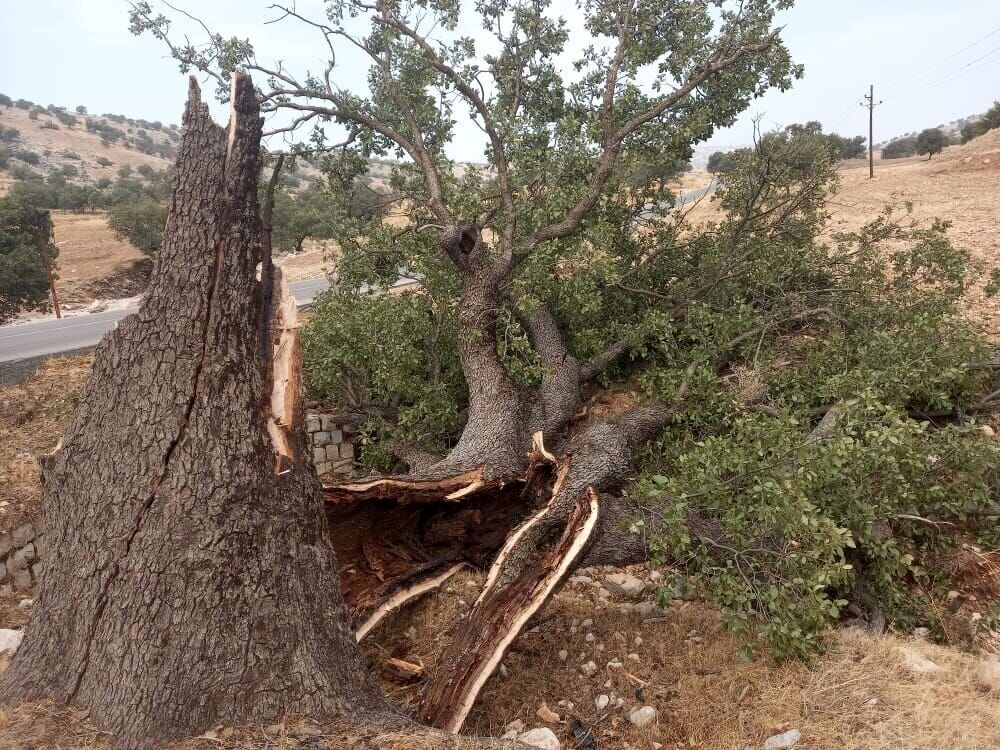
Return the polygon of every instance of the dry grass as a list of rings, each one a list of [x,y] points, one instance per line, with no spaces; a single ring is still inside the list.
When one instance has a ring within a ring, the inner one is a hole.
[[[52,449],[56,444],[75,405],[77,393],[90,372],[92,355],[48,359],[25,384],[0,387],[0,531],[6,531],[25,521],[38,518],[41,493],[38,478],[37,456]]]
[[[58,264],[59,280],[56,286],[63,302],[80,305],[88,303],[94,299],[92,285],[117,274],[146,258],[144,254],[129,243],[118,239],[107,225],[107,215],[103,212],[78,214],[66,211],[53,211],[54,240],[59,250]]]
[[[887,750],[891,748],[984,750],[1000,746],[1000,713],[997,695],[980,691],[974,676],[976,656],[895,635],[876,640],[852,630],[836,633],[831,651],[809,665],[800,662],[740,661],[733,638],[717,628],[716,612],[700,603],[678,601],[651,616],[620,612],[617,604],[598,601],[589,587],[573,585],[563,590],[545,609],[536,632],[525,632],[505,661],[507,676],[498,674],[489,682],[464,729],[471,734],[499,736],[507,723],[519,718],[527,727],[543,724],[534,714],[544,702],[563,717],[559,725],[550,725],[567,747],[572,747],[568,725],[576,717],[592,730],[599,747],[645,749],[657,742],[672,748],[709,748],[716,750],[758,748],[765,737],[795,726],[803,733],[802,747],[812,750]],[[481,577],[464,574],[446,591],[398,616],[365,645],[372,669],[390,655],[431,666],[457,618],[473,599]],[[902,664],[899,647],[915,648],[942,668],[934,674],[916,675]],[[628,722],[628,711],[647,703],[658,710],[658,721],[651,727],[637,729]],[[598,713],[594,700],[598,695],[613,693],[625,699],[623,709]],[[404,706],[415,698],[415,689],[386,683],[382,686]],[[593,618],[594,641],[587,643],[584,627],[572,633],[573,622]],[[600,668],[593,678],[582,675],[579,665],[592,659]],[[566,662],[559,660],[560,648],[570,651]],[[559,701],[573,701],[572,711],[558,705]],[[623,667],[605,667],[615,658]]]

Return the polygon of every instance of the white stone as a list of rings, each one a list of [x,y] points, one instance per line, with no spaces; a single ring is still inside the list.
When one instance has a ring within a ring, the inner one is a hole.
[[[588,619],[584,619],[580,624],[580,627],[585,628],[589,628],[593,626],[593,620],[589,618],[586,618]]]
[[[519,719],[515,719],[507,724],[504,729],[508,731],[513,731],[518,734],[524,731],[525,727],[524,722]]]
[[[659,582],[663,579],[663,575],[660,571],[652,570],[649,577],[651,581],[655,582]]]
[[[12,654],[16,652],[20,645],[24,636],[24,632],[20,630],[4,629],[0,629],[0,654]]]
[[[627,655],[627,659],[631,661],[638,662],[640,661],[640,657],[638,653],[637,653],[632,652]]]
[[[611,592],[631,597],[637,597],[642,594],[645,588],[645,583],[637,577],[627,573],[615,573],[607,576],[604,582],[604,586]]]
[[[629,721],[635,726],[641,728],[647,726],[655,720],[656,716],[656,708],[647,705],[632,711],[629,715]]]
[[[558,657],[560,661],[566,661],[568,657],[568,651],[564,649],[558,652]]]
[[[1000,655],[993,654],[981,660],[977,667],[976,675],[982,686],[990,690],[996,691],[1000,691]]]
[[[551,729],[544,727],[530,730],[519,735],[516,739],[522,743],[543,750],[561,750],[561,743]]]
[[[622,662],[617,659],[612,659],[614,660],[608,662],[606,666],[609,669],[619,669],[623,666]]]
[[[763,744],[763,750],[787,750],[795,746],[801,738],[801,732],[797,729],[792,729],[783,733],[769,737]]]
[[[593,676],[597,671],[597,667],[595,661],[590,661],[581,666],[581,671],[587,676]]]
[[[994,429],[989,425],[983,425],[979,428],[984,435],[991,437],[995,435]]]
[[[904,665],[912,671],[920,674],[937,672],[941,667],[934,662],[926,658],[916,650],[905,647],[900,647],[899,651],[903,659]]]
[[[595,641],[596,637],[595,637],[594,633],[590,632],[585,636],[585,641],[587,642],[591,642]]]
[[[517,740],[518,732],[512,730],[506,732],[502,735],[500,739],[513,741]]]
[[[21,599],[17,606],[20,608],[30,608],[34,604],[34,599],[29,598]]]
[[[656,607],[654,603],[649,601],[642,601],[635,605],[635,610],[641,617],[647,617],[655,611]]]
[[[609,696],[605,694],[601,694],[596,697],[595,702],[596,707],[598,711],[604,711],[609,705],[611,700]]]

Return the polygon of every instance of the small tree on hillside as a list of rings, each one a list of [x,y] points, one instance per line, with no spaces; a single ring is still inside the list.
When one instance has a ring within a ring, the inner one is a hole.
[[[924,130],[917,136],[915,148],[917,154],[927,154],[929,161],[934,154],[940,153],[948,143],[947,138],[942,130],[938,128],[929,128]]]
[[[716,151],[710,155],[707,165],[707,171],[713,174],[725,174],[731,171],[734,167],[731,152]]]
[[[0,323],[6,322],[20,311],[46,309],[50,299],[50,284],[39,242],[44,243],[50,262],[54,266],[58,251],[52,240],[52,223],[48,212],[40,209],[20,195],[0,196]]]

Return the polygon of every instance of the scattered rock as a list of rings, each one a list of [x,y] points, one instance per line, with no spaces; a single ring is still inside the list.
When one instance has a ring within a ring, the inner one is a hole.
[[[322,731],[319,727],[307,724],[295,728],[292,732],[293,736],[300,739],[311,737],[317,737],[322,735]]]
[[[33,607],[34,599],[29,598],[21,599],[17,606],[20,608],[28,608]]]
[[[636,647],[641,647],[643,644],[643,639],[641,636],[637,636],[634,638],[633,645]]]
[[[586,643],[587,642],[592,642],[596,640],[594,633],[590,632],[588,632],[585,638]]]
[[[543,721],[547,723],[558,723],[560,720],[560,715],[553,711],[543,701],[543,703],[536,712],[536,716]]]
[[[522,743],[543,750],[561,750],[561,745],[558,739],[551,729],[544,727],[536,728],[518,735],[517,740]]]
[[[656,716],[656,708],[647,705],[632,711],[629,715],[629,721],[635,726],[641,728],[647,726],[655,720]]]
[[[603,694],[597,696],[595,700],[595,704],[598,711],[603,711],[607,708],[610,703],[610,696]]]
[[[653,570],[655,571],[651,571],[649,576],[650,580],[654,582],[660,582],[663,578],[663,574],[659,571]]]
[[[607,576],[604,582],[604,587],[613,593],[619,594],[635,598],[642,594],[645,588],[645,583],[637,577],[627,573],[614,573]]]
[[[763,744],[763,750],[787,750],[795,746],[801,738],[801,732],[797,729],[792,729],[783,733],[769,737]]]
[[[20,630],[4,629],[0,629],[0,654],[11,654],[15,653],[21,644],[24,636],[24,632]]]
[[[589,628],[593,626],[593,620],[589,618],[586,618],[588,619],[584,619],[580,624],[580,627],[585,628]]]
[[[913,636],[924,640],[928,640],[930,636],[930,629],[926,627],[919,627],[914,629]]]
[[[976,675],[982,686],[990,690],[1000,691],[1000,655],[994,654],[982,659],[977,667]]]
[[[564,649],[558,652],[558,657],[560,661],[566,661],[568,657],[568,651]]]
[[[918,652],[912,649],[900,646],[899,651],[903,659],[904,665],[912,671],[916,673],[932,673],[938,671],[941,667],[934,662],[926,658]]]
[[[631,661],[638,662],[640,661],[640,657],[638,653],[630,653],[627,655],[627,659]]]
[[[575,583],[589,586],[594,585],[594,580],[587,576],[581,575],[573,576],[569,579],[571,583]]]
[[[989,425],[983,425],[979,428],[984,435],[991,437],[995,436],[995,432],[993,428]]]
[[[512,731],[518,734],[522,733],[525,728],[523,721],[519,719],[515,719],[507,724],[505,727],[505,731]]]

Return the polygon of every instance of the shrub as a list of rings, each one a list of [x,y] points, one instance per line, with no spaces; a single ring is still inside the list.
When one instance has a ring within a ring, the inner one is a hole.
[[[114,162],[108,158],[103,156],[98,156],[95,161],[98,165],[103,167],[107,167],[112,166]]]
[[[935,154],[941,152],[947,144],[947,139],[943,131],[938,128],[930,128],[922,131],[917,138],[915,147],[918,154],[928,154],[928,161]]]
[[[23,150],[15,152],[14,157],[30,165],[37,166],[40,162],[40,157],[36,152]]]

